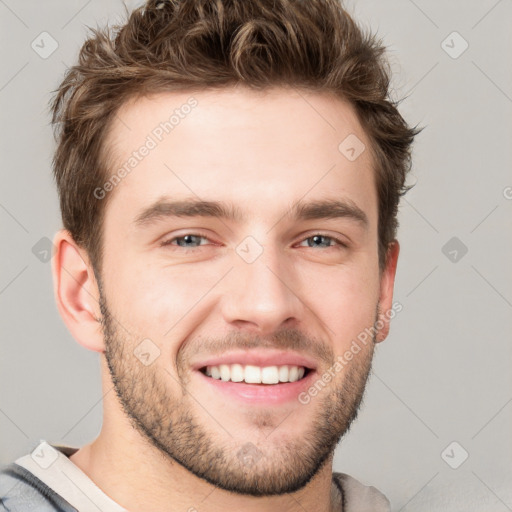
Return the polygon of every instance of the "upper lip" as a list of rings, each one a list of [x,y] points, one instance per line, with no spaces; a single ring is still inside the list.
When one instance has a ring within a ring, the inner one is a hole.
[[[313,370],[317,367],[315,361],[308,357],[297,353],[288,351],[260,350],[253,349],[251,350],[244,350],[230,351],[217,356],[208,357],[196,363],[191,364],[194,370],[198,370],[207,366],[218,366],[222,364],[233,364],[238,363],[242,365],[251,365],[264,367],[269,366],[280,366],[284,365],[304,367]]]

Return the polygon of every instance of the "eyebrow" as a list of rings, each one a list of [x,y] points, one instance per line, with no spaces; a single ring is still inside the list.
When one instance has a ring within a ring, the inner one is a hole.
[[[210,201],[191,198],[183,200],[170,200],[164,197],[158,200],[138,214],[134,222],[139,227],[146,227],[168,218],[179,217],[206,217],[219,218],[234,222],[244,222],[247,218],[239,208],[228,202]],[[366,228],[368,224],[368,218],[364,211],[357,206],[353,201],[346,199],[341,200],[331,199],[324,199],[307,202],[299,201],[290,208],[290,212],[282,217],[289,215],[296,220],[315,220],[341,218],[346,218],[356,221]]]

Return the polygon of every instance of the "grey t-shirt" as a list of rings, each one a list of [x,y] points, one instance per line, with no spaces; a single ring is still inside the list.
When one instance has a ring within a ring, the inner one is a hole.
[[[98,512],[128,512],[109,497],[83,472],[68,458],[79,448],[50,444],[43,440],[33,451],[0,470],[0,512],[24,512],[28,511],[47,512]],[[352,477],[343,473],[333,473],[333,484],[336,485],[343,498],[343,508],[339,512],[390,512],[390,503],[384,495],[373,487],[364,485]]]

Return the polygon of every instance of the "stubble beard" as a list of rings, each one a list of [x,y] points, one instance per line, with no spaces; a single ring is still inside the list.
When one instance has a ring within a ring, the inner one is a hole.
[[[176,462],[197,477],[229,492],[258,497],[284,494],[300,490],[324,467],[342,437],[346,433],[357,416],[371,368],[374,343],[369,343],[367,351],[361,351],[342,371],[345,377],[337,380],[337,384],[326,387],[307,405],[300,405],[300,415],[315,414],[300,438],[291,439],[285,435],[286,421],[278,420],[272,412],[250,416],[254,427],[269,429],[274,428],[275,432],[267,437],[260,435],[260,442],[249,439],[237,439],[222,428],[221,421],[213,419],[216,415],[214,410],[206,412],[207,404],[200,404],[201,397],[192,397],[187,388],[186,368],[175,375],[155,364],[145,366],[133,355],[134,348],[140,341],[122,335],[107,306],[104,296],[100,292],[100,304],[105,342],[105,356],[112,382],[121,405],[131,424],[147,441],[172,461]],[[173,394],[168,386],[174,383],[177,391]],[[279,443],[271,443],[279,430]]]

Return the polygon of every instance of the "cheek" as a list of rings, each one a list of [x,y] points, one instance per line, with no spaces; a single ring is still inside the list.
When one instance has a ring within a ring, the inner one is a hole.
[[[322,286],[311,288],[308,294],[311,306],[322,320],[327,330],[326,335],[335,341],[335,352],[339,353],[344,351],[357,336],[367,328],[373,326],[375,321],[379,292],[378,272],[373,272],[369,270],[356,272],[353,268],[346,268],[330,274],[322,279],[315,279],[316,284],[320,282]]]
[[[205,313],[204,309],[208,304],[209,292],[219,280],[220,271],[203,272],[192,266],[168,266],[144,265],[139,262],[131,267],[127,264],[124,268],[119,265],[110,283],[114,294],[117,315],[130,331],[140,336],[152,339],[163,349],[168,351],[171,340],[187,334]]]

